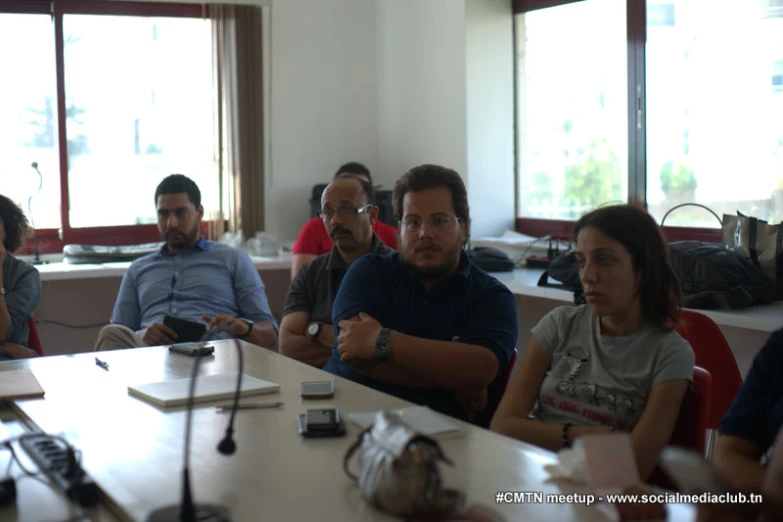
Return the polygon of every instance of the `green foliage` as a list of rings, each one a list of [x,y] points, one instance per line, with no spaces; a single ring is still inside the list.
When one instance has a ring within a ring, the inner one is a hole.
[[[661,168],[660,174],[661,188],[666,196],[671,192],[693,192],[697,187],[697,181],[693,169],[689,167],[684,159],[674,161],[667,161]]]
[[[552,182],[551,176],[546,172],[538,172],[533,174],[529,189],[530,193],[530,199],[540,201],[549,200],[553,199]]]
[[[621,194],[622,186],[621,179],[622,167],[618,157],[605,140],[591,140],[590,148],[582,162],[566,167],[565,172],[565,199],[573,203],[579,203],[594,207],[606,202],[617,199]]]

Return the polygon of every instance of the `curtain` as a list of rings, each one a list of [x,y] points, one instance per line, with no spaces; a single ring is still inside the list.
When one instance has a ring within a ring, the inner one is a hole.
[[[248,238],[264,228],[263,209],[264,186],[263,179],[263,121],[261,7],[211,4],[209,8],[213,38],[213,86],[215,94],[215,126],[217,135],[215,160],[220,182],[220,213],[215,220],[219,224],[214,233],[219,236],[225,219],[230,232],[241,232],[244,238]]]

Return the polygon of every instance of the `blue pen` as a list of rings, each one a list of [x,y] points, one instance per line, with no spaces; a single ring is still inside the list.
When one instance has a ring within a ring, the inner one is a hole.
[[[109,370],[109,366],[107,362],[103,361],[96,357],[95,360],[96,365],[108,371]]]

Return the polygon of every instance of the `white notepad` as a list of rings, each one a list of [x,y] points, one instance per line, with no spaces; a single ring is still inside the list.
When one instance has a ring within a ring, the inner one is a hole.
[[[396,415],[414,430],[424,435],[433,436],[451,436],[461,434],[461,428],[426,406],[411,406],[409,407],[392,410],[389,413]],[[348,418],[357,426],[362,429],[365,429],[374,423],[377,412],[356,412],[348,414]]]
[[[128,387],[128,393],[155,405],[166,408],[186,405],[189,392],[191,378],[149,383]],[[206,402],[229,399],[233,398],[236,388],[237,372],[197,377],[194,399],[195,404]],[[279,392],[279,385],[274,383],[243,374],[240,396],[243,397]]]

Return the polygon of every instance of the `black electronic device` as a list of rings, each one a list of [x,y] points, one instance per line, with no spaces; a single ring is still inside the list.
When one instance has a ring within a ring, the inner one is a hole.
[[[60,437],[39,433],[23,435],[19,437],[19,444],[28,454],[35,463],[66,496],[78,504],[87,507],[97,504],[100,498],[100,491],[96,484],[85,474],[76,458],[74,449]]]
[[[214,348],[215,347],[196,342],[189,342],[185,343],[177,343],[170,346],[169,351],[180,354],[191,356],[206,356],[214,354]]]
[[[206,325],[202,323],[197,322],[171,315],[164,316],[163,324],[173,330],[177,335],[176,341],[179,343],[194,342],[200,342],[205,335],[206,331]]]
[[[309,438],[332,437],[341,436],[345,434],[345,428],[342,416],[338,409],[312,409],[298,416],[298,429],[301,436]]]

